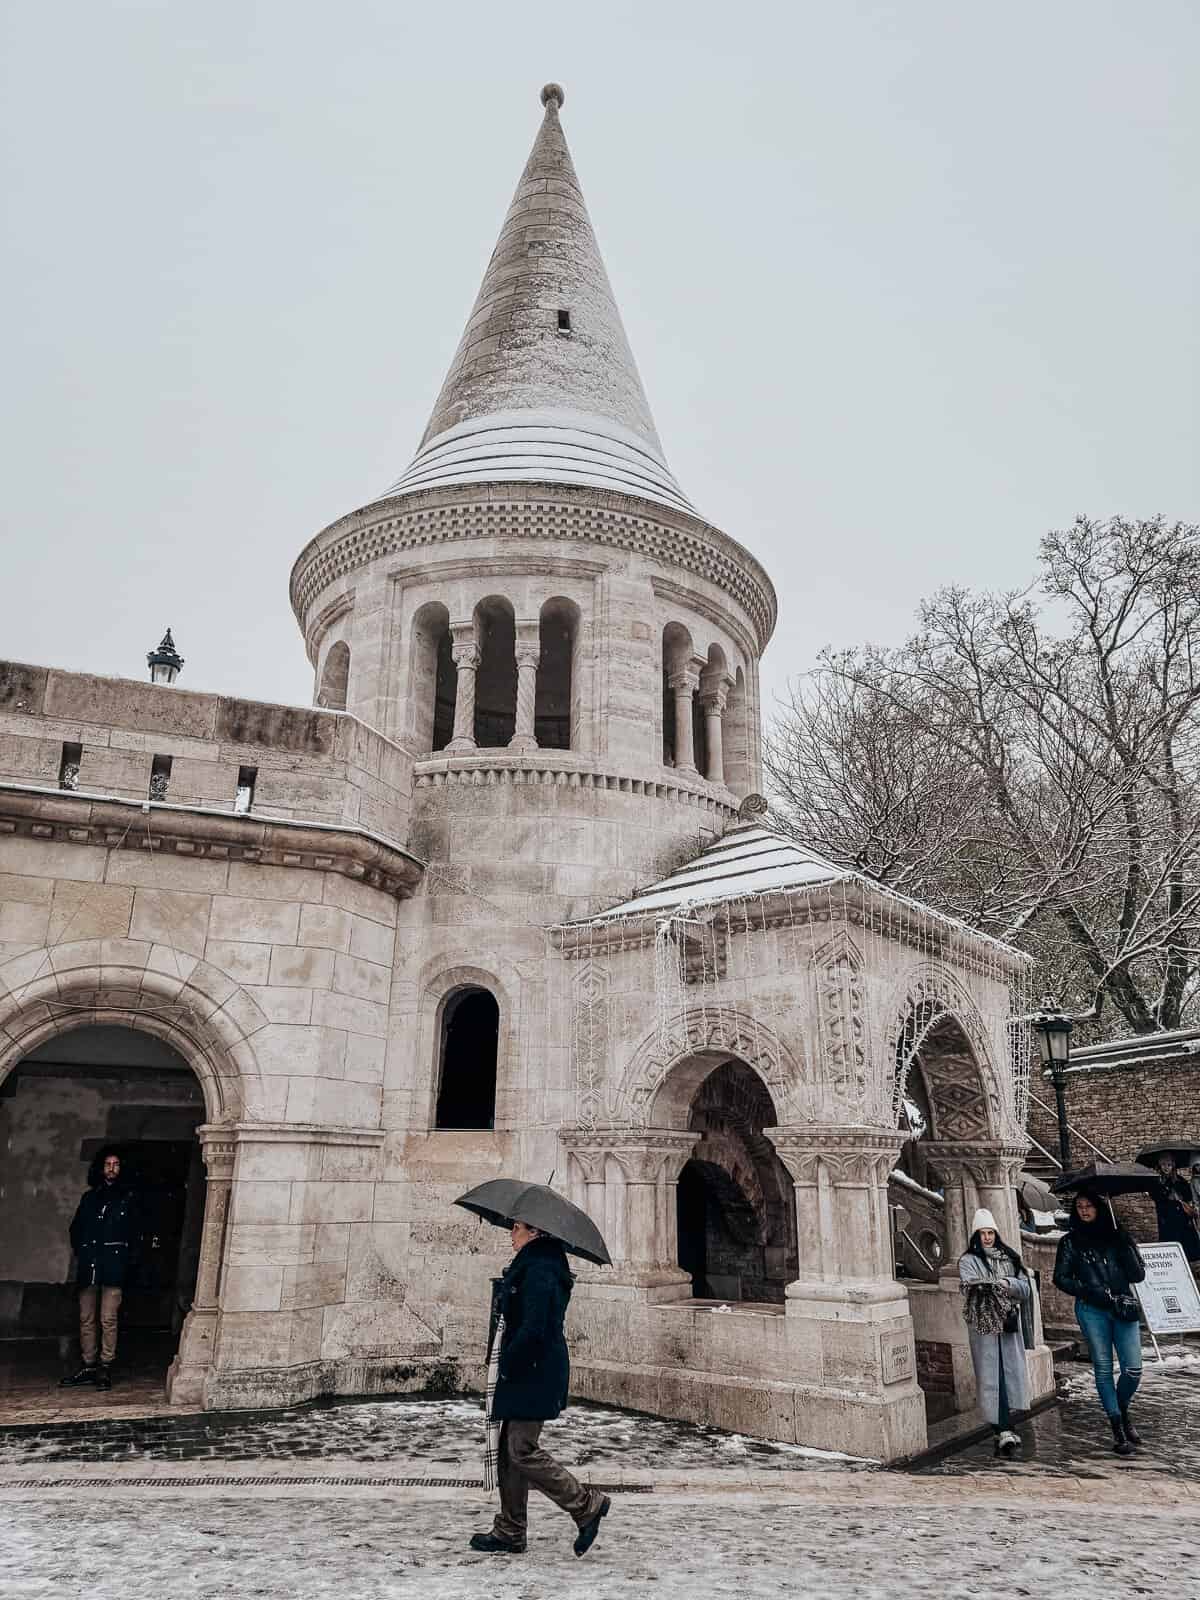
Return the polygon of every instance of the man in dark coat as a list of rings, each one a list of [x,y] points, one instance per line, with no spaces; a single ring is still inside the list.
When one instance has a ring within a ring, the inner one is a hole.
[[[515,1258],[493,1289],[492,1340],[501,1317],[504,1325],[499,1355],[499,1373],[489,1416],[502,1422],[497,1476],[501,1505],[491,1532],[473,1535],[470,1547],[491,1553],[518,1554],[526,1549],[528,1492],[532,1484],[576,1521],[575,1555],[581,1556],[590,1548],[610,1507],[609,1498],[583,1485],[539,1446],[543,1423],[558,1416],[568,1401],[569,1359],[564,1333],[565,1314],[574,1283],[561,1243],[517,1221],[510,1229]]]
[[[111,1389],[111,1368],[116,1356],[119,1310],[124,1289],[135,1266],[141,1237],[137,1206],[132,1190],[121,1181],[120,1155],[113,1149],[104,1149],[95,1157],[89,1170],[89,1188],[80,1201],[70,1227],[70,1242],[77,1259],[77,1277],[82,1365],[76,1373],[62,1380],[63,1385],[72,1386],[92,1382],[100,1389]]]

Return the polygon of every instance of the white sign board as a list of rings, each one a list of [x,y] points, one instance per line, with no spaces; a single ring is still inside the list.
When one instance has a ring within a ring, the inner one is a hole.
[[[1146,1269],[1145,1280],[1133,1286],[1141,1304],[1148,1327],[1153,1335],[1200,1330],[1200,1294],[1181,1245],[1170,1243],[1139,1244],[1138,1248]]]

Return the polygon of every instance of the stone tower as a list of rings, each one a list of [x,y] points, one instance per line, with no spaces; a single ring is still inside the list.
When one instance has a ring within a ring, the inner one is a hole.
[[[718,833],[742,796],[760,785],[758,660],[775,624],[776,598],[764,570],[743,548],[698,516],[669,470],[621,321],[559,120],[564,92],[553,83],[542,90],[544,116],[462,337],[414,460],[383,496],[331,525],[311,540],[294,567],[290,594],[316,671],[316,703],[350,712],[401,744],[416,760],[412,847],[427,859],[483,873],[488,893],[537,899],[539,922],[582,913],[621,895]]]

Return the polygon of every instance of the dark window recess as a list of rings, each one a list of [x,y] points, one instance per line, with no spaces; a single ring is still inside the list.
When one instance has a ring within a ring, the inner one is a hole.
[[[256,767],[239,766],[234,805],[235,814],[247,814],[252,808],[255,788],[258,772]]]
[[[569,309],[559,309],[557,312],[557,323],[558,331],[563,332],[571,332],[571,314]]]
[[[153,757],[148,797],[152,800],[166,800],[172,768],[172,757],[165,755],[157,755]]]
[[[493,1129],[495,1114],[499,1013],[496,998],[483,989],[471,987],[459,991],[446,1001],[442,1017],[440,1085],[434,1120],[436,1129]]]
[[[76,743],[63,742],[59,776],[59,787],[64,790],[74,790],[78,789],[82,750],[81,744]]]

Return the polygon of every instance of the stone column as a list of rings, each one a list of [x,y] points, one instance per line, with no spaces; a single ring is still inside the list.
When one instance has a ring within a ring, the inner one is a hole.
[[[728,690],[724,684],[701,692],[701,703],[704,712],[707,742],[707,769],[705,776],[710,782],[723,785],[725,781],[723,746],[723,715],[726,707]]]
[[[1015,1248],[1019,1248],[1020,1228],[1014,1189],[1026,1154],[1019,1146],[990,1141],[950,1142],[926,1141],[924,1149],[928,1164],[943,1183],[946,1249],[943,1273],[957,1277],[957,1261],[969,1243],[971,1219],[980,1206],[993,1211],[1002,1237]]]
[[[699,686],[699,674],[687,667],[671,673],[668,682],[674,696],[675,712],[675,768],[683,774],[698,775],[695,763],[692,711],[693,698]]]
[[[523,753],[535,750],[538,746],[534,730],[537,674],[540,658],[540,643],[536,640],[522,640],[519,627],[515,653],[517,672],[516,713],[514,736],[509,740],[508,749],[517,753]]]
[[[474,623],[453,625],[452,630],[452,656],[457,672],[455,713],[452,741],[445,747],[448,754],[459,754],[474,751],[477,747],[474,735],[474,720],[476,689],[476,675],[480,662],[481,651],[474,634]]]
[[[197,1129],[207,1175],[204,1218],[197,1278],[192,1305],[182,1329],[179,1347],[167,1376],[167,1397],[171,1404],[199,1404],[204,1399],[204,1381],[212,1365],[220,1301],[221,1277],[227,1231],[236,1145],[228,1129],[206,1125]]]
[[[800,1277],[786,1288],[786,1324],[796,1369],[806,1375],[803,1442],[891,1461],[918,1452],[927,1442],[923,1397],[917,1385],[915,1343],[906,1290],[894,1277],[886,1186],[903,1140],[899,1131],[861,1127],[805,1125],[764,1129],[795,1183]]]

